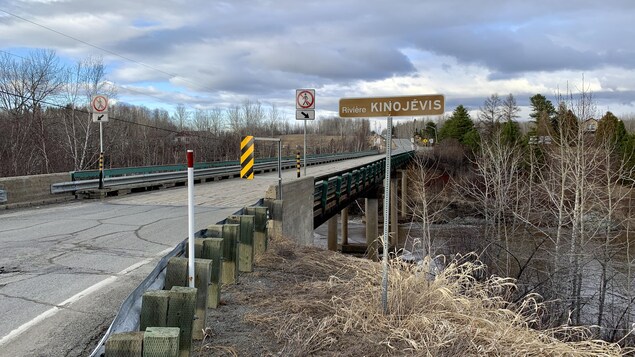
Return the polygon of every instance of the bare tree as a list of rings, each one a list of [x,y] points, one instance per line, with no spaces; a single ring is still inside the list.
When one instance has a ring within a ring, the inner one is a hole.
[[[520,117],[518,113],[520,112],[520,108],[517,104],[516,100],[511,93],[505,97],[501,104],[500,117],[503,121],[508,122],[516,121],[515,120]]]
[[[87,107],[91,97],[97,94],[105,95],[112,99],[116,94],[114,88],[105,79],[105,68],[102,57],[88,57],[80,61],[77,61],[74,66],[67,68],[64,72],[64,88],[59,95],[67,106],[63,116],[64,138],[65,148],[73,163],[73,170],[84,170],[96,162],[98,155],[95,137],[95,129],[89,114],[84,110],[78,110],[83,107]]]
[[[181,131],[185,130],[187,128],[190,116],[191,113],[187,110],[184,104],[180,103],[176,106],[173,118],[179,129]]]
[[[483,106],[479,108],[480,110],[478,117],[483,126],[483,131],[482,136],[488,138],[492,136],[498,129],[502,115],[501,111],[501,107],[502,103],[500,98],[497,94],[493,94],[483,102]]]
[[[474,207],[484,216],[486,226],[485,237],[494,237],[493,244],[498,247],[497,252],[497,258],[491,261],[495,262],[499,261],[501,250],[504,254],[505,267],[499,270],[508,277],[511,273],[511,253],[510,238],[518,228],[514,215],[510,212],[517,212],[522,209],[518,204],[526,195],[526,186],[522,184],[521,168],[523,163],[523,155],[520,145],[513,143],[508,143],[502,139],[501,131],[500,129],[488,139],[481,142],[479,154],[473,159],[475,178],[463,180],[458,186],[460,192],[474,201]]]

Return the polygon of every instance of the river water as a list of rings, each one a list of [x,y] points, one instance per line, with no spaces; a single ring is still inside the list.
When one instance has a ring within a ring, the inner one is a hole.
[[[550,274],[554,261],[552,240],[538,231],[527,229],[517,230],[508,234],[508,242],[486,239],[484,221],[474,218],[468,217],[455,219],[445,224],[433,224],[430,228],[431,235],[430,252],[432,257],[443,256],[446,262],[457,254],[475,252],[488,267],[488,275],[510,276],[517,279],[518,295],[535,292],[547,297],[549,293],[548,283],[553,284]],[[604,308],[603,328],[591,328],[598,337],[606,339],[616,339],[632,331],[631,321],[635,321],[633,301],[635,294],[635,244],[628,245],[627,232],[611,232],[615,235],[611,244],[610,259],[604,259],[602,245],[603,241],[596,238],[585,243],[583,256],[579,257],[582,264],[581,296],[583,305],[581,311],[581,323],[585,325],[598,325],[599,297],[603,264],[606,260],[607,291]],[[422,238],[423,234],[419,223],[400,223],[400,246],[419,259],[428,253]],[[349,216],[349,243],[365,243],[365,225],[360,216]],[[327,248],[327,223],[314,230],[314,245]],[[338,236],[341,244],[341,222],[338,226]],[[443,265],[443,259],[438,258],[438,265]]]

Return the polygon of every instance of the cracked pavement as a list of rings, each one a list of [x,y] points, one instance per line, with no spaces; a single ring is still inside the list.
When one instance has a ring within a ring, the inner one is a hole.
[[[0,356],[84,356],[89,354],[110,324],[123,301],[149,273],[165,253],[187,237],[187,187],[181,187],[96,201],[82,201],[0,212]],[[245,206],[253,204],[263,197],[268,187],[277,184],[277,172],[258,175],[254,181],[233,179],[195,185],[196,217],[196,231],[223,219]],[[377,160],[381,155],[307,168],[309,175],[320,175]],[[295,179],[295,170],[283,171],[283,181]],[[79,293],[96,287],[100,288],[78,297]],[[146,263],[128,271],[127,268],[145,261]]]

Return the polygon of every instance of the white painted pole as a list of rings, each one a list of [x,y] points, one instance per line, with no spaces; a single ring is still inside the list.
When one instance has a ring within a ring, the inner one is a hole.
[[[385,188],[384,192],[383,239],[383,258],[382,262],[383,266],[382,283],[382,305],[384,314],[388,314],[388,269],[389,229],[390,187],[391,166],[392,126],[392,118],[390,115],[387,119],[386,146],[385,180],[384,183]]]
[[[303,147],[304,151],[304,177],[308,176],[307,175],[307,159],[306,155],[307,149],[307,142],[306,138],[307,132],[307,122],[308,121],[304,120],[304,143]]]
[[[194,257],[195,253],[194,228],[195,224],[194,215],[194,157],[193,150],[187,150],[188,176],[188,279],[189,287],[194,288],[195,286],[194,278],[195,274]]]

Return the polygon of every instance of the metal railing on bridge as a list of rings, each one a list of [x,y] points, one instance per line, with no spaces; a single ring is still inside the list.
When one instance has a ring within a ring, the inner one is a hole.
[[[168,183],[173,184],[180,184],[185,182],[187,178],[186,165],[172,165],[120,168],[105,170],[105,185],[109,188],[127,186],[131,187],[156,186]],[[198,182],[212,180],[220,178],[238,177],[240,173],[240,161],[226,161],[211,163],[200,163],[195,166],[195,178]],[[98,179],[86,179],[90,177],[98,177],[98,170],[72,172],[72,179],[75,181],[52,184],[51,189],[52,194],[97,189],[99,184]],[[360,152],[314,155],[307,157],[307,166],[343,160],[351,159],[378,154],[377,150]],[[259,173],[277,170],[277,158],[269,159],[256,160],[254,167],[254,172]],[[282,162],[282,170],[296,167],[296,157],[287,157]]]
[[[381,183],[384,178],[385,172],[385,158],[374,162],[327,175],[320,176],[315,178],[314,195],[314,228],[318,227],[351,203],[356,199],[363,197],[371,191],[377,184]],[[391,156],[391,171],[395,171],[403,167],[411,160],[414,155],[414,151],[408,151]]]

